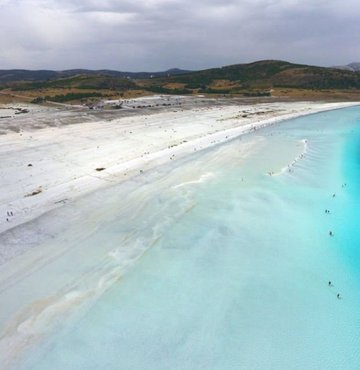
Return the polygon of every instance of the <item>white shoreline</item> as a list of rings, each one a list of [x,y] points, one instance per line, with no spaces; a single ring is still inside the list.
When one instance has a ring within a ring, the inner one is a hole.
[[[310,114],[357,105],[360,103],[270,103],[250,106],[237,106],[193,109],[189,111],[164,112],[149,116],[127,117],[108,122],[84,123],[58,128],[48,128],[20,134],[12,133],[0,137],[0,158],[2,165],[0,185],[3,191],[0,200],[0,233],[30,221],[51,210],[71,200],[109,185],[118,183],[149,169],[212,146],[220,144],[252,131],[286,120]],[[240,117],[241,108],[251,113],[254,117]],[[103,171],[95,171],[96,167],[105,167]],[[38,191],[42,192],[33,196],[26,196]],[[258,118],[257,113],[262,112],[262,118]],[[40,172],[34,171],[35,165]],[[119,126],[123,128],[120,133]]]
[[[310,103],[271,103],[248,106],[231,106],[208,108],[195,108],[189,111],[163,112],[148,116],[127,117],[107,122],[83,123],[57,128],[51,127],[22,134],[12,133],[0,137],[0,159],[3,163],[0,184],[3,191],[0,200],[0,235],[8,230],[32,220],[67,202],[110,185],[119,183],[150,169],[188,155],[196,151],[206,149],[233,139],[249,132],[287,120],[311,114],[358,105],[359,103]],[[242,109],[251,115],[247,117],[241,116]],[[95,171],[96,166],[107,168],[102,171]],[[30,196],[25,195],[41,190],[39,194]],[[33,167],[41,168],[41,172],[34,172]],[[25,163],[32,164],[31,168]],[[259,111],[262,117],[258,118]],[[7,216],[8,212],[14,215]]]

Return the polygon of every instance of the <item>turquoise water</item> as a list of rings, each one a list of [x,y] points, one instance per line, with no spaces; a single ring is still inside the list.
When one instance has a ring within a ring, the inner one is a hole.
[[[101,199],[93,213],[88,209],[76,217],[84,219],[84,213],[95,222],[85,221],[81,229],[63,234],[60,244],[76,234],[76,246],[69,241],[70,251],[62,261],[43,269],[33,284],[46,274],[55,286],[61,273],[62,279],[76,276],[77,270],[97,273],[99,278],[109,272],[105,289],[62,316],[55,330],[45,336],[26,356],[19,369],[225,369],[360,369],[360,108],[350,108],[305,117],[282,123],[185,159],[170,167],[163,167],[146,177],[79,201],[77,208]],[[75,286],[90,285],[89,279],[77,276]],[[125,256],[132,263],[124,270],[122,260]],[[131,248],[142,253],[128,254]]]

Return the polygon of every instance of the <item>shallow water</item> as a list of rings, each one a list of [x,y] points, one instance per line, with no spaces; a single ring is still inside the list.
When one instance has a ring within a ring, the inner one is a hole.
[[[24,255],[16,270],[17,281],[13,284],[14,266],[9,265],[9,287],[2,287],[1,300],[8,302],[0,316],[0,320],[11,323],[8,336],[19,351],[28,350],[15,367],[19,369],[323,369],[360,369],[360,230],[359,226],[360,200],[360,108],[349,108],[301,118],[276,125],[164,167],[124,184],[82,199],[75,204],[58,211],[57,216],[73,220],[72,226],[36,250],[32,256]],[[13,312],[24,307],[22,314],[13,319]],[[30,341],[37,343],[32,348],[25,345]]]

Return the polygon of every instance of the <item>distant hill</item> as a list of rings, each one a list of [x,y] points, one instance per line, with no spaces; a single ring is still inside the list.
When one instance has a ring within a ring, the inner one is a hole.
[[[13,70],[0,70],[0,82],[3,83],[17,81],[34,81],[47,80],[52,78],[56,78],[58,74],[57,72],[48,70],[43,70],[33,71],[27,70],[15,69]]]
[[[249,97],[255,97],[284,96],[288,95],[301,97],[313,95],[317,92],[323,96],[327,95],[336,96],[340,99],[346,94],[352,96],[360,94],[360,73],[353,71],[360,66],[356,63],[349,64],[348,69],[330,68],[290,63],[285,61],[273,60],[265,60],[251,63],[233,65],[196,71],[189,71],[174,69],[162,72],[124,72],[108,70],[94,70],[78,69],[63,71],[52,71],[46,70],[36,71],[16,70],[0,71],[0,82],[1,96],[7,95],[21,97],[35,102],[52,101],[79,101],[83,103],[101,98],[115,98],[122,97],[127,98],[146,95],[151,93],[164,94],[224,94]]]
[[[358,62],[354,63],[349,63],[351,64],[347,65],[355,71],[360,71],[360,63]]]
[[[206,90],[206,88],[215,89],[222,86],[234,91],[246,88],[260,88],[283,87],[302,88],[325,89],[360,89],[360,74],[334,68],[328,68],[297,64],[282,61],[272,60],[266,60],[247,64],[240,64],[211,69],[174,76],[167,79],[167,82],[171,81],[184,84],[184,88],[192,89],[196,88]]]
[[[99,75],[113,77],[137,79],[142,79],[181,74],[191,72],[189,71],[175,68],[166,71],[156,72],[125,72],[110,70],[97,70],[77,69],[61,71],[43,70],[37,70],[35,71],[19,69],[7,70],[0,70],[0,83],[23,81],[45,81],[71,77],[82,75],[92,76],[93,75]]]
[[[360,64],[359,62],[355,62],[347,65],[341,66],[332,67],[335,68],[345,70],[356,72],[360,72]]]
[[[125,72],[109,70],[95,70],[77,69],[62,71],[41,70],[37,71],[19,70],[0,70],[0,84],[32,83],[33,88],[42,87],[49,87],[112,88],[123,88],[129,85],[136,86],[138,80],[144,81],[140,86],[151,90],[163,88],[165,93],[171,83],[182,84],[176,87],[181,90],[227,90],[231,89],[235,91],[246,88],[260,88],[283,87],[324,89],[347,89],[360,88],[360,74],[352,72],[360,68],[360,63],[349,64],[346,69],[320,67],[290,63],[285,61],[266,60],[246,64],[239,64],[197,71],[189,71],[178,69],[172,69],[161,72]],[[135,81],[129,83],[123,82],[126,79]],[[175,87],[170,85],[170,90]]]

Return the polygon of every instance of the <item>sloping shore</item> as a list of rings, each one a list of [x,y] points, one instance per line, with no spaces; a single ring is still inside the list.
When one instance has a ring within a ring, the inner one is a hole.
[[[0,235],[1,241],[0,264],[18,254],[14,245],[22,244],[20,235],[6,232],[32,220],[49,211],[86,194],[144,173],[153,167],[170,162],[192,153],[232,139],[243,134],[280,121],[308,114],[355,105],[357,103],[321,103],[299,102],[297,103],[274,103],[251,105],[237,105],[193,108],[188,110],[174,109],[150,115],[144,114],[122,118],[36,129],[36,113],[31,118],[32,124],[27,131],[23,125],[20,133],[10,132],[0,136],[1,183],[0,208]],[[58,111],[47,108],[45,113],[49,122],[56,121]],[[16,127],[18,117],[12,117],[11,122],[12,127]],[[12,247],[11,254],[5,249]]]

